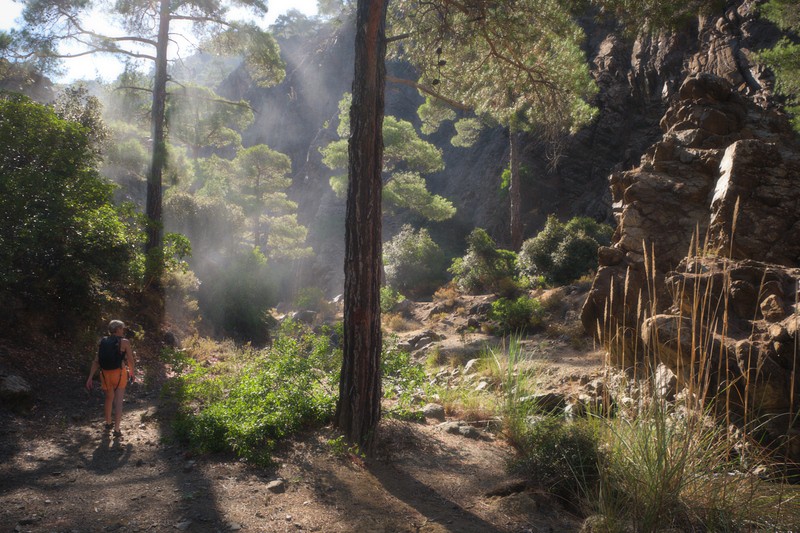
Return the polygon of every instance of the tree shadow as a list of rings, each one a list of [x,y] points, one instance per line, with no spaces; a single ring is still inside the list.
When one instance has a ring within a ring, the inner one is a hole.
[[[160,400],[158,390],[165,377],[164,365],[156,361],[148,361],[148,387],[138,384],[128,390],[123,416],[123,438],[114,438],[109,431],[102,430],[103,396],[94,391],[87,394],[73,385],[58,383],[41,402],[33,416],[15,421],[13,431],[0,431],[0,511],[0,530],[12,530],[22,521],[37,520],[30,527],[38,531],[86,531],[115,530],[122,528],[163,531],[174,530],[177,525],[188,531],[214,531],[227,529],[215,495],[212,480],[206,477],[201,468],[187,468],[183,451],[163,443],[163,438],[171,433],[170,422],[166,417],[145,417],[145,413],[158,412]]]

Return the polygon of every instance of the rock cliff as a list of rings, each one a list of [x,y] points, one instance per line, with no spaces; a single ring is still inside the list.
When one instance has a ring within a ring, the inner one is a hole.
[[[600,249],[600,267],[581,315],[585,328],[603,342],[618,365],[628,368],[638,363],[664,363],[684,384],[701,381],[710,400],[724,394],[726,403],[737,407],[742,420],[757,420],[772,436],[797,434],[786,413],[797,412],[797,359],[798,288],[800,253],[800,145],[785,116],[774,108],[767,74],[750,61],[753,52],[774,37],[774,31],[755,18],[754,2],[732,2],[724,14],[699,20],[698,49],[686,57],[681,77],[666,80],[664,91],[669,106],[660,121],[661,137],[645,151],[637,168],[611,173],[609,180],[614,216],[618,224],[612,247]],[[792,455],[800,454],[800,442],[793,442]]]

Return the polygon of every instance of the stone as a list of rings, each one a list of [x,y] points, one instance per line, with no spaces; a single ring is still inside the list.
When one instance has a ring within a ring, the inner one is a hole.
[[[600,266],[613,266],[622,262],[625,256],[625,252],[618,248],[603,246],[598,248],[598,260]]]
[[[14,374],[10,374],[5,376],[0,377],[0,398],[3,402],[16,408],[26,408],[34,401],[33,391],[30,385],[25,379],[18,375]]]
[[[407,341],[397,342],[397,349],[403,352],[409,353],[413,351],[414,348],[412,344]]]
[[[472,306],[468,311],[468,315],[472,316],[476,315],[484,317],[488,315],[492,308],[491,302],[481,302]]]
[[[761,312],[765,319],[770,322],[778,322],[782,320],[786,317],[786,311],[782,300],[779,296],[772,294],[768,296],[761,302],[760,307]]]
[[[475,358],[468,360],[463,369],[464,374],[468,374],[472,373],[476,371],[476,366],[480,360],[481,359]]]
[[[427,418],[443,421],[445,420],[445,411],[444,407],[438,404],[430,403],[421,408],[423,415]]]
[[[313,324],[316,319],[317,313],[311,310],[302,310],[291,313],[290,316],[293,321],[309,325]]]
[[[674,400],[677,390],[677,377],[665,364],[660,363],[656,368],[653,378],[654,391],[657,397],[670,401]]]
[[[437,428],[447,433],[462,436],[468,438],[476,439],[480,437],[480,433],[477,429],[463,421],[449,421],[438,425]]]
[[[285,492],[286,488],[286,482],[282,479],[277,479],[270,482],[266,485],[267,490],[271,492],[276,494]]]
[[[472,439],[477,439],[480,437],[480,433],[477,429],[470,425],[463,425],[458,427],[458,434],[464,437]]]

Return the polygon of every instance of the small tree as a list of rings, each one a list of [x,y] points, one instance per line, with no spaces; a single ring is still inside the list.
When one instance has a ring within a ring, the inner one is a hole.
[[[601,224],[588,217],[575,217],[565,224],[560,222],[554,215],[550,215],[542,231],[535,237],[524,242],[518,259],[520,270],[525,274],[531,276],[542,275],[550,282],[558,284],[567,284],[597,268],[597,249],[610,243],[613,231],[611,227],[605,224]]]
[[[389,116],[384,118],[383,127],[384,148],[383,155],[383,167],[384,185],[383,197],[385,206],[404,208],[416,213],[429,220],[440,221],[451,218],[455,213],[455,209],[450,201],[429,191],[423,175],[444,169],[441,150],[419,138],[413,126],[410,122]],[[337,130],[342,139],[333,142],[320,150],[323,155],[323,162],[330,168],[334,170],[347,168],[347,139],[350,135],[350,122],[345,112],[348,108],[351,100],[350,94],[346,94],[340,102],[340,121]],[[347,188],[348,178],[343,174],[331,178],[330,183],[332,188],[339,196],[343,196]]]
[[[432,240],[427,230],[423,228],[416,231],[409,225],[404,225],[399,233],[385,244],[383,257],[385,266],[386,280],[388,285],[405,295],[412,296],[430,294],[444,281],[444,267],[445,257],[439,246]]]
[[[14,322],[18,311],[54,319],[57,324],[69,327],[69,319],[88,320],[97,311],[106,291],[119,289],[135,280],[137,238],[121,219],[121,215],[112,203],[112,185],[100,176],[96,167],[98,160],[96,142],[98,131],[58,116],[52,108],[35,103],[22,95],[0,97],[0,303],[4,318]],[[61,105],[61,111],[71,118],[86,117],[93,107],[81,111],[80,106]],[[25,329],[25,324],[18,323],[14,326]]]
[[[509,294],[517,291],[517,285],[514,279],[515,271],[516,253],[507,250],[499,249],[493,239],[481,228],[476,228],[467,238],[468,246],[466,255],[454,260],[449,270],[454,276],[455,281],[461,289],[469,293],[493,292],[503,294]]]

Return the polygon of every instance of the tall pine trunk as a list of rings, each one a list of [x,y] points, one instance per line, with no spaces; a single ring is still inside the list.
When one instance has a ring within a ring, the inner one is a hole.
[[[146,214],[147,220],[147,238],[145,246],[146,261],[145,313],[145,326],[157,331],[163,321],[164,311],[164,291],[162,280],[164,266],[162,208],[162,176],[167,156],[165,136],[165,119],[167,72],[167,51],[169,43],[170,0],[162,0],[160,6],[154,82],[151,120],[152,142],[152,160],[147,182]]]
[[[509,188],[510,210],[510,231],[512,250],[517,251],[521,249],[523,238],[521,215],[521,179],[520,172],[519,133],[513,128],[509,128],[510,150],[510,171]]]
[[[355,69],[350,113],[351,135],[349,143],[349,181],[346,218],[343,360],[335,423],[349,441],[360,445],[364,451],[370,448],[380,416],[381,385],[380,362],[382,343],[380,324],[381,237],[382,156],[383,150],[382,128],[384,109],[385,61],[385,21],[388,0],[358,0],[355,46]]]

